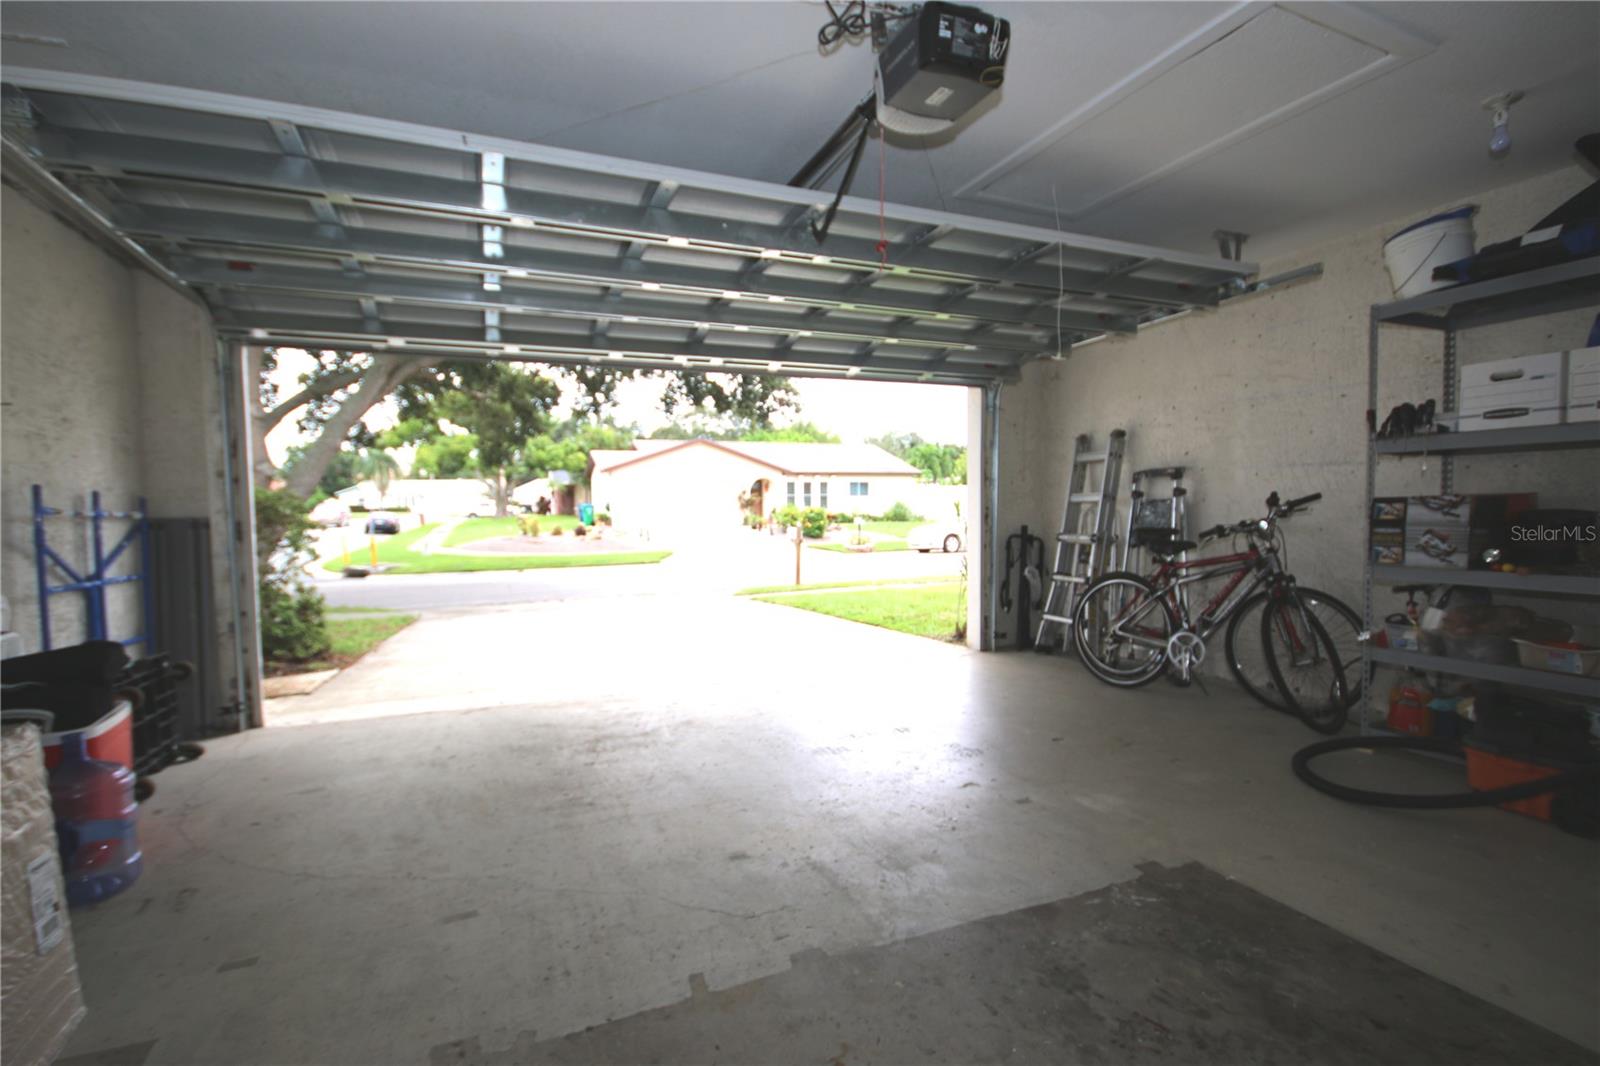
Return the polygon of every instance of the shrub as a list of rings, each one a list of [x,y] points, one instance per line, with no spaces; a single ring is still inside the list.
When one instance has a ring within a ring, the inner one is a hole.
[[[829,513],[827,517],[829,523],[833,525],[851,525],[855,522],[852,514],[839,512],[841,513]]]
[[[304,661],[326,653],[330,646],[325,620],[323,599],[311,586],[303,568],[315,557],[308,534],[313,527],[304,501],[286,490],[257,489],[255,494],[259,573],[260,625],[264,658],[275,661]]]
[[[788,505],[777,510],[774,516],[779,525],[786,529],[791,528],[800,522],[800,510],[793,505]]]
[[[803,536],[807,538],[820,538],[826,533],[827,525],[827,514],[822,508],[807,508],[800,513],[799,520]]]
[[[540,531],[540,525],[537,517],[529,515],[518,516],[517,524],[522,535],[529,537],[535,537],[539,535]]]
[[[563,528],[560,526],[555,526],[551,531],[551,535],[555,536],[559,536],[563,535]]]
[[[917,515],[903,502],[897,502],[882,516],[882,520],[900,522],[921,520],[921,516]]]
[[[596,517],[597,524],[607,526],[611,526],[613,523],[612,517],[608,511],[599,513]]]
[[[586,535],[588,531],[584,525],[580,523],[573,528],[573,535],[579,537],[587,536]]]

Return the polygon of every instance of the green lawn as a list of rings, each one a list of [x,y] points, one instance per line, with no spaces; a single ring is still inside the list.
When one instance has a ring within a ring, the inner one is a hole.
[[[455,547],[486,539],[520,535],[517,516],[464,519],[444,540],[444,547]],[[577,517],[570,515],[545,515],[536,516],[542,532],[547,533],[556,528],[569,530],[579,524]]]
[[[751,587],[738,590],[733,594],[739,596],[753,596],[776,593],[801,593],[820,590],[898,585],[948,584],[957,583],[958,579],[946,576],[931,576],[923,578],[914,577],[817,583],[798,585],[779,585]]]
[[[437,527],[438,523],[427,523],[418,528],[387,537],[377,538],[379,563],[397,563],[418,557],[409,551],[409,547]],[[359,531],[359,527],[346,535],[345,543],[348,547],[351,565],[370,566],[371,558],[368,535]],[[343,555],[338,553],[324,562],[324,569],[334,572],[341,572],[345,566]]]
[[[343,608],[329,610],[326,617],[326,626],[331,648],[324,657],[300,663],[268,663],[268,673],[278,675],[304,673],[348,667],[385,640],[394,635],[416,620],[417,615],[382,611],[378,609]]]
[[[420,574],[424,573],[498,571],[658,563],[669,555],[670,551],[630,551],[610,553],[582,553],[535,555],[464,555],[444,553],[420,554],[410,548],[439,524],[430,523],[417,529],[381,539],[378,545],[378,560],[385,574]],[[370,553],[364,534],[358,542],[352,537],[350,557],[353,565],[366,567],[370,562]],[[343,555],[336,555],[324,562],[324,569],[336,573],[344,569]],[[501,519],[481,519],[477,521],[506,521]]]
[[[818,612],[840,618],[940,640],[954,640],[957,624],[965,620],[965,603],[959,592],[960,584],[952,581],[940,584],[909,587],[757,596],[760,601]]]
[[[890,539],[875,541],[872,545],[872,553],[876,553],[908,550],[907,541]],[[848,544],[838,543],[809,544],[809,547],[824,550],[838,552],[846,552],[850,550]]]
[[[387,574],[414,574],[447,572],[514,571],[553,568],[586,567],[658,563],[671,554],[670,550],[629,552],[553,554],[543,555],[472,556],[443,554],[412,555],[405,561],[394,565],[383,571]]]
[[[912,521],[867,521],[863,526],[865,531],[901,538],[906,537],[912,529],[929,523],[921,519]]]

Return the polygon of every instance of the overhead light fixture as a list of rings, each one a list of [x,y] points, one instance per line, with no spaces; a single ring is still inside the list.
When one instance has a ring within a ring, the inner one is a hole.
[[[1518,89],[1488,97],[1481,106],[1491,114],[1492,131],[1488,147],[1491,156],[1502,157],[1509,153],[1512,143],[1508,128],[1510,107],[1522,99],[1524,94]]]

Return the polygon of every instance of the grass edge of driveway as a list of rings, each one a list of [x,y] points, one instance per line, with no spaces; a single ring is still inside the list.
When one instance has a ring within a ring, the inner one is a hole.
[[[757,601],[818,613],[848,621],[870,625],[948,643],[957,643],[957,627],[965,618],[965,606],[953,594],[960,582],[947,582],[940,584],[905,585],[889,588],[876,587],[781,594],[755,595]]]

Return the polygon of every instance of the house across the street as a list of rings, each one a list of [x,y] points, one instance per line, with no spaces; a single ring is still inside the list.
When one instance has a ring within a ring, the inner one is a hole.
[[[738,527],[743,513],[765,517],[781,506],[819,507],[833,513],[878,514],[912,497],[922,472],[876,445],[772,442],[727,442],[698,439],[686,441],[638,440],[630,450],[596,450],[591,453],[591,497],[597,509],[610,512],[618,525],[660,536],[692,534]]]
[[[370,511],[389,509],[404,509],[428,519],[494,515],[495,504],[484,483],[475,478],[431,479],[396,479],[388,482],[382,491],[369,479],[334,494],[346,507],[360,507]]]

